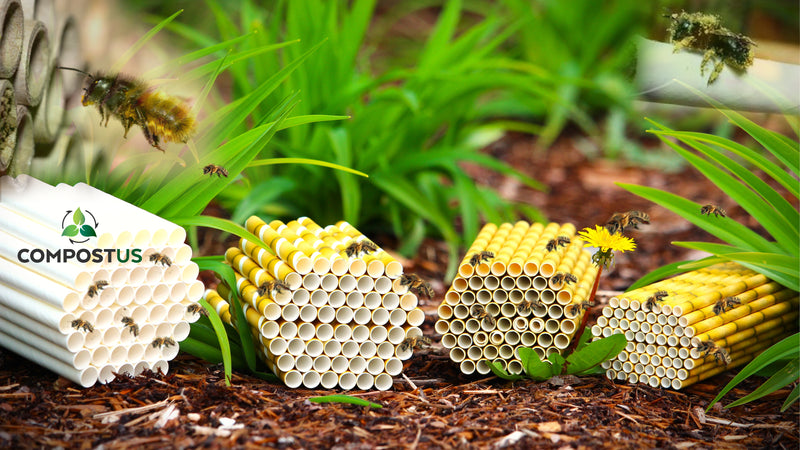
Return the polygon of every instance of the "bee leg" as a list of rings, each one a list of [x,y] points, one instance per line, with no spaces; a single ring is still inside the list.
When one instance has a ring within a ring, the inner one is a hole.
[[[722,61],[718,61],[715,65],[714,69],[708,81],[708,85],[714,82],[718,77],[722,71],[724,67],[724,63]]]

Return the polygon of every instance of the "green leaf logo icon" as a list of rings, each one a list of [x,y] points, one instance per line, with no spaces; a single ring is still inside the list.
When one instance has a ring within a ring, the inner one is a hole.
[[[86,224],[80,227],[80,234],[85,237],[97,237],[96,233],[94,229],[91,225]]]
[[[77,235],[79,231],[78,227],[75,225],[70,225],[66,227],[65,227],[62,233],[62,237],[63,236],[73,237]]]
[[[85,216],[84,215],[81,211],[79,207],[74,213],[73,216],[73,221],[75,225],[79,227],[84,224],[85,220]]]

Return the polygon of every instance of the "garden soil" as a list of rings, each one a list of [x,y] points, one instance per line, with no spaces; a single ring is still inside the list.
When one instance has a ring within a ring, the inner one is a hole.
[[[420,303],[426,314],[424,331],[435,340],[433,347],[415,352],[389,391],[345,392],[382,405],[382,409],[338,403],[311,403],[311,397],[343,392],[289,388],[235,372],[231,386],[225,386],[221,365],[210,365],[183,353],[171,363],[168,375],[150,374],[84,389],[6,350],[0,350],[0,448],[129,449],[195,448],[330,448],[347,449],[390,448],[546,448],[561,449],[602,448],[781,448],[798,449],[798,405],[779,413],[791,385],[750,404],[728,409],[721,407],[755,389],[764,379],[747,380],[706,413],[704,408],[737,371],[727,372],[679,391],[609,381],[605,376],[557,377],[546,382],[523,381],[511,383],[493,377],[461,375],[433,333],[436,310],[446,290],[444,275],[446,248],[441,242],[429,241],[413,259],[403,260],[406,272],[415,272],[432,282],[437,295]],[[700,256],[669,244],[673,241],[712,240],[709,235],[676,216],[616,186],[615,182],[642,184],[665,189],[701,203],[716,203],[735,219],[757,230],[750,217],[692,168],[670,173],[584,157],[577,139],[563,138],[547,151],[535,148],[530,139],[513,135],[486,150],[548,186],[549,192],[534,191],[516,180],[475,167],[467,168],[477,183],[497,189],[504,197],[536,206],[553,222],[572,222],[579,228],[604,223],[614,212],[634,209],[648,212],[652,223],[632,232],[639,249],[617,257],[615,268],[601,278],[597,301],[591,312],[595,318],[610,296],[627,288],[635,279],[664,264]],[[204,254],[219,254],[227,247],[210,232],[202,237]],[[378,244],[391,249],[392,239],[375,235]]]

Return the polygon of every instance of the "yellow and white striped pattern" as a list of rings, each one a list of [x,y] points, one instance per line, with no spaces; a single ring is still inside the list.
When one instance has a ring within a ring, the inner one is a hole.
[[[595,337],[624,333],[629,344],[617,358],[604,364],[608,378],[648,384],[654,387],[679,389],[727,370],[748,363],[760,352],[797,331],[799,294],[735,263],[724,263],[690,272],[637,289],[611,299],[592,331]],[[732,360],[728,365],[698,351],[697,346],[702,342],[711,342],[728,353]],[[727,297],[737,297],[741,303],[718,315],[714,313],[715,303]],[[668,296],[651,308],[646,301],[658,290],[666,291]]]
[[[332,387],[386,390],[392,386],[394,376],[401,372],[404,360],[411,356],[413,349],[400,345],[408,336],[420,336],[424,313],[417,306],[418,298],[399,282],[403,266],[383,249],[349,258],[344,250],[351,244],[367,238],[348,223],[343,221],[323,228],[305,216],[285,224],[278,220],[267,223],[253,215],[246,222],[246,228],[261,239],[267,247],[242,239],[225,253],[226,262],[236,271],[236,288],[248,324],[260,349],[262,359],[290,387]],[[207,290],[206,297],[225,322],[233,324],[229,290],[221,284],[217,291]],[[288,286],[289,290],[274,290],[259,294],[258,287],[277,280]]]
[[[450,352],[450,358],[457,363],[465,374],[491,372],[487,361],[498,362],[511,373],[521,373],[522,369],[517,350],[520,346],[531,347],[543,358],[554,352],[563,352],[569,345],[582,322],[585,310],[574,307],[589,299],[598,271],[591,261],[591,254],[583,248],[583,241],[577,239],[575,225],[553,223],[545,224],[520,221],[516,223],[488,224],[484,226],[460,263],[457,276],[438,309],[439,320],[435,324],[436,331],[442,335],[442,343]],[[548,242],[560,235],[571,239],[571,244],[551,252],[546,249]],[[552,276],[559,272],[573,274],[579,281],[569,284],[555,283]],[[469,262],[473,255],[483,251],[493,252],[494,257],[473,266]],[[479,318],[481,309],[494,319]],[[523,306],[532,301],[533,306],[528,309]]]

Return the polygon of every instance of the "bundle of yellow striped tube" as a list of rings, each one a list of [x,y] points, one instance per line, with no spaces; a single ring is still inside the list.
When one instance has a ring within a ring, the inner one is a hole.
[[[613,360],[603,364],[608,378],[648,384],[654,387],[680,389],[734,367],[744,365],[765,349],[795,332],[798,327],[798,293],[735,263],[724,263],[693,271],[640,288],[612,298],[592,329],[593,336],[607,336],[623,332],[628,340],[627,347]]]
[[[186,235],[183,228],[85,184],[51,186],[27,175],[0,177],[0,319],[0,345],[85,387],[113,380],[117,374],[136,375],[147,369],[167,373],[169,361],[177,355],[179,342],[189,336],[189,323],[198,320],[197,303],[204,290],[203,283],[197,280],[198,266],[191,261],[191,248],[183,243]]]
[[[343,221],[323,228],[306,217],[285,223],[277,220],[267,223],[253,215],[246,222],[246,228],[268,245],[268,249],[242,238],[238,246],[226,250],[225,259],[235,270],[237,291],[248,323],[260,349],[262,360],[290,387],[332,387],[387,390],[392,386],[394,377],[402,371],[402,360],[408,359],[422,333],[419,327],[424,322],[424,312],[417,307],[418,299],[404,280],[402,265],[349,224]],[[205,297],[225,322],[231,323],[230,292],[223,283],[216,290],[207,290]]]
[[[436,332],[442,335],[442,345],[449,350],[450,357],[465,374],[490,372],[488,361],[497,362],[510,373],[521,374],[522,367],[517,350],[521,346],[533,348],[542,359],[554,352],[562,353],[570,344],[583,322],[598,272],[592,263],[590,252],[583,249],[584,242],[576,238],[576,227],[570,224],[520,222],[498,225],[488,224],[483,227],[459,267],[459,273],[438,309],[439,318],[435,324]]]

